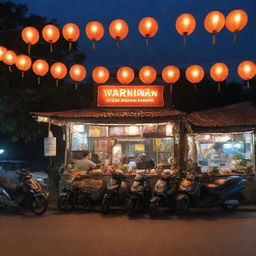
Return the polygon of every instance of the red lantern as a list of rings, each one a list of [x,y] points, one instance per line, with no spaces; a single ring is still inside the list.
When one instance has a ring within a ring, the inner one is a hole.
[[[65,24],[62,30],[63,37],[69,42],[69,51],[71,51],[72,46],[72,42],[73,42],[77,41],[80,35],[80,31],[78,26],[76,24],[72,23],[69,23]]]
[[[42,77],[46,75],[49,70],[49,66],[47,62],[41,59],[36,60],[33,64],[32,67],[32,68],[34,72],[38,77],[38,84],[40,84],[40,77]]]
[[[146,38],[146,45],[148,48],[148,38],[151,37],[155,36],[158,30],[158,24],[156,20],[154,18],[150,17],[146,17],[142,19],[139,24],[139,30],[140,34]]]
[[[96,41],[97,41],[101,40],[104,35],[104,28],[100,22],[96,21],[90,21],[86,26],[85,31],[88,38],[93,41],[93,43],[92,48],[95,49],[96,47]]]
[[[256,68],[255,64],[251,61],[244,61],[240,63],[237,70],[238,74],[242,79],[246,81],[248,90],[250,87],[249,80],[253,78],[254,77],[256,72]]]
[[[58,41],[59,37],[60,37],[60,33],[58,28],[56,26],[52,25],[47,25],[43,28],[42,33],[42,35],[45,41],[48,41],[46,42],[50,43],[50,51],[52,54],[53,50],[52,44]]]
[[[113,21],[112,21],[109,27],[109,32],[112,38],[114,38],[117,42],[117,47],[120,48],[119,41],[124,39],[127,35],[129,30],[127,23],[123,20],[121,19],[117,19]]]
[[[4,54],[7,50],[8,49],[2,46],[0,46],[0,61],[4,60],[3,59],[3,56]]]
[[[94,69],[92,73],[93,80],[98,84],[102,84],[106,83],[109,78],[109,72],[107,68],[100,66],[99,66],[95,68]]]
[[[39,34],[38,30],[33,27],[25,27],[22,31],[22,38],[25,43],[28,44],[28,54],[30,54],[30,50],[31,46],[32,45],[36,44],[39,40]]]
[[[24,72],[28,70],[29,69],[30,69],[32,63],[31,58],[25,55],[20,55],[16,57],[16,61],[15,63],[17,68],[22,71],[22,77],[24,77]]]
[[[213,44],[216,44],[216,33],[218,33],[222,30],[225,25],[225,17],[221,12],[217,11],[211,11],[206,17],[204,21],[204,25],[206,30],[210,33],[213,34],[212,41]]]
[[[196,84],[202,81],[202,80],[204,76],[204,71],[202,67],[198,65],[193,65],[189,67],[188,67],[185,74],[186,74],[186,77],[189,82],[194,84],[194,87],[196,91],[197,89]]]
[[[150,84],[154,82],[156,78],[157,74],[156,70],[153,67],[149,66],[145,66],[141,68],[139,72],[139,77],[141,81],[145,84]]]
[[[67,74],[67,69],[65,65],[66,64],[64,64],[60,62],[57,62],[55,63],[51,66],[50,71],[51,75],[56,79],[56,86],[58,86],[58,80],[65,78]]]
[[[235,33],[234,35],[233,42],[236,42],[236,37],[236,33],[240,31],[247,25],[248,21],[248,17],[245,11],[238,9],[236,10],[234,10],[229,13],[226,18],[226,26],[228,30],[234,33]]]
[[[77,64],[72,66],[69,72],[70,76],[76,83],[76,90],[77,88],[77,82],[80,82],[85,79],[86,75],[86,70],[84,66],[82,65]]]
[[[117,77],[118,81],[122,84],[129,84],[133,81],[134,77],[134,73],[133,69],[127,66],[126,66],[119,68],[117,72]]]
[[[7,66],[8,64],[9,71],[12,72],[11,65],[15,64],[16,60],[16,55],[14,51],[8,50],[4,52],[3,57],[3,61]]]
[[[179,16],[176,21],[176,29],[178,33],[184,36],[184,44],[186,44],[186,36],[190,35],[194,30],[196,26],[196,21],[194,17],[190,14],[188,13],[184,13]]]
[[[165,67],[162,72],[162,78],[165,82],[169,84],[174,84],[177,80],[178,82],[178,80],[180,76],[180,70],[175,66],[170,65],[170,66]]]
[[[217,82],[218,82],[218,91],[220,91],[220,82],[224,81],[228,76],[229,72],[228,67],[223,63],[217,63],[213,65],[210,70],[210,75],[213,80]]]

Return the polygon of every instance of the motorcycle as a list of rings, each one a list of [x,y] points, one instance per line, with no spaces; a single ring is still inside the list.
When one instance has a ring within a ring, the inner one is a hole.
[[[135,177],[129,192],[127,203],[127,208],[128,216],[132,216],[134,215],[136,211],[142,210],[148,207],[148,203],[150,196],[150,190],[147,186],[146,182],[146,178],[142,175],[141,174],[137,174]]]
[[[103,182],[102,180],[97,180],[91,179],[86,175],[82,175],[84,176],[76,177],[71,179],[67,182],[65,187],[64,187],[59,195],[58,204],[58,206],[59,210],[64,211],[68,211],[72,210],[75,206],[76,205],[81,205],[83,206],[85,210],[92,210],[93,207],[102,197],[99,195],[101,190],[102,190]],[[94,195],[97,194],[96,196]]]
[[[176,197],[175,206],[175,211],[177,215],[183,215],[187,213],[190,208],[205,208],[220,207],[229,212],[235,211],[239,206],[243,198],[241,191],[245,186],[246,180],[239,176],[232,176],[216,179],[214,182],[208,183],[201,182],[195,179],[196,178],[185,179],[180,183],[179,190]]]
[[[178,178],[171,176],[169,172],[167,173],[163,173],[161,179],[158,180],[155,185],[153,193],[153,197],[150,200],[149,211],[149,215],[152,217],[156,215],[160,207],[166,207],[166,206],[171,208],[174,207],[175,199],[176,194],[178,186]]]
[[[37,215],[41,215],[46,212],[48,207],[47,196],[42,193],[39,183],[32,179],[32,174],[26,170],[22,170],[19,177],[20,185],[16,186],[12,184],[8,184],[8,182],[4,185],[0,183],[0,210],[5,208],[10,207],[18,209],[22,209],[26,211],[31,211]]]
[[[101,205],[101,211],[103,214],[107,214],[109,212],[109,208],[112,206],[122,205],[123,204],[125,200],[121,197],[119,189],[120,191],[121,186],[125,186],[125,181],[129,178],[124,175],[120,173],[113,172],[112,176],[107,186]]]

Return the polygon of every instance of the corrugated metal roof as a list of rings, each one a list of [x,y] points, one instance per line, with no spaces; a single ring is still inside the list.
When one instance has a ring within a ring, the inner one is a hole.
[[[254,103],[247,102],[236,104],[207,110],[203,110],[191,113],[186,115],[187,119],[192,126],[201,127],[227,127],[250,126],[256,126],[256,107]]]

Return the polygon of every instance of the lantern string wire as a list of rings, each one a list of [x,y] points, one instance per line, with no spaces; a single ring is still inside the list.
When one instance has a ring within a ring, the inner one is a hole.
[[[225,12],[231,11],[235,9],[246,9],[255,8],[256,6],[255,2],[254,4],[249,4],[245,6],[235,8],[229,9],[231,8],[219,8],[218,11]],[[156,15],[151,15],[155,18],[168,17],[180,15],[176,13],[178,12],[168,13]],[[135,16],[129,16],[122,19],[129,20],[140,20],[145,17],[138,16],[134,17]],[[21,31],[25,26],[23,28],[19,29],[8,29],[0,30],[0,33],[10,32],[14,32]],[[104,18],[99,20],[101,21],[99,22],[105,23],[109,23],[115,19],[113,18]],[[91,21],[92,20],[78,20],[76,21],[72,21],[72,23],[78,24],[87,23]],[[208,12],[205,10],[201,10],[199,11],[194,11],[190,13],[192,14],[204,14]],[[43,24],[33,24],[34,27],[40,29],[42,28]],[[55,23],[56,26],[61,26],[66,24],[67,22],[62,22],[58,23]]]

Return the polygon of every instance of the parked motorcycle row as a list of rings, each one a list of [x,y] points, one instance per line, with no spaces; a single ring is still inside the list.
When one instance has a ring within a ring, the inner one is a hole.
[[[229,212],[236,210],[239,206],[242,200],[241,190],[245,187],[246,180],[239,176],[233,176],[217,178],[212,182],[207,181],[203,178],[199,176],[191,176],[183,178],[171,175],[165,171],[152,187],[149,183],[150,177],[143,174],[138,174],[135,176],[126,176],[120,173],[113,172],[110,179],[107,184],[102,180],[96,180],[86,176],[82,176],[69,180],[59,193],[58,206],[60,211],[70,211],[76,206],[81,205],[87,210],[92,210],[94,206],[100,205],[102,214],[107,214],[115,207],[119,207],[124,208],[129,216],[134,216],[138,211],[146,212],[153,217],[159,213],[160,208],[165,207],[173,208],[177,215],[182,215],[187,214],[190,208],[207,208],[220,207]],[[20,175],[20,185],[13,188],[7,187],[0,183],[0,210],[9,207],[25,211],[30,211],[37,215],[45,213],[48,207],[47,196],[43,193],[40,185],[32,179],[32,175],[27,170],[23,170]]]
[[[169,207],[173,209],[177,215],[182,215],[187,214],[190,208],[207,208],[220,207],[229,212],[236,210],[239,206],[242,200],[242,196],[241,192],[245,185],[246,180],[239,176],[220,177],[212,182],[206,182],[204,178],[194,176],[183,178],[173,176],[168,172],[163,173],[152,189],[149,183],[149,175],[138,174],[132,178],[119,173],[114,172],[105,187],[103,183],[98,188],[101,192],[98,193],[98,198],[93,197],[93,186],[73,188],[74,180],[64,187],[60,194],[58,204],[60,211],[68,211],[79,205],[83,205],[87,210],[91,210],[96,205],[100,205],[102,214],[108,214],[115,205],[126,209],[128,215],[132,216],[141,211],[146,212],[152,217],[158,214],[161,207]]]

